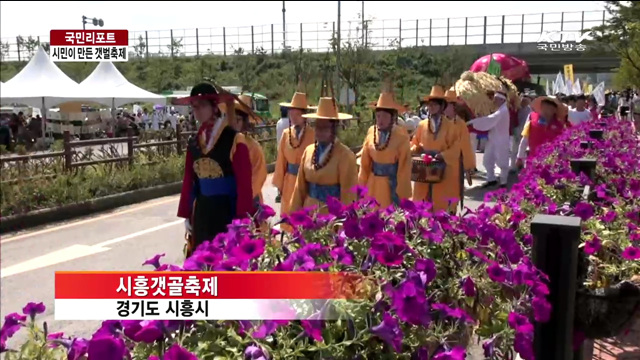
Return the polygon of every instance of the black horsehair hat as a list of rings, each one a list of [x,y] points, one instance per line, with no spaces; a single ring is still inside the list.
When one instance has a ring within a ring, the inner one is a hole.
[[[173,102],[174,105],[190,105],[194,100],[203,99],[210,100],[215,103],[219,103],[224,95],[219,93],[213,85],[205,82],[206,83],[200,83],[193,87],[190,93],[190,96],[176,99]]]

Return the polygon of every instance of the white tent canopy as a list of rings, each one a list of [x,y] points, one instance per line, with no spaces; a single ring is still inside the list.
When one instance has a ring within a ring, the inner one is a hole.
[[[82,101],[87,99],[80,91],[79,86],[75,81],[70,78],[51,61],[49,57],[42,47],[39,47],[37,51],[28,64],[16,75],[11,79],[2,85],[2,90],[0,94],[0,100],[2,104],[16,103],[30,106],[38,108],[50,108],[62,103],[72,101]]]
[[[152,93],[141,88],[129,82],[118,70],[112,62],[101,62],[95,69],[79,86],[82,92],[93,98],[100,99],[110,99],[104,104],[116,107],[135,102],[150,102],[156,104],[166,104],[166,97]]]

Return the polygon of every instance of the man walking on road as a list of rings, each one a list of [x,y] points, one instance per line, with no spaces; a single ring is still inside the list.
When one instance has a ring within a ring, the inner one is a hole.
[[[487,172],[487,182],[481,187],[485,188],[492,187],[498,184],[495,173],[496,164],[500,169],[500,187],[506,189],[509,172],[509,150],[510,152],[509,140],[510,116],[507,104],[507,96],[505,92],[496,92],[493,99],[494,103],[499,110],[487,116],[478,118],[471,120],[468,124],[473,126],[477,131],[488,131],[488,139],[485,150],[483,164]]]

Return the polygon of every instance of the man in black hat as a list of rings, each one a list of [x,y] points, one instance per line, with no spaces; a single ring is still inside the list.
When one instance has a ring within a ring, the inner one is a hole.
[[[187,232],[187,257],[204,241],[211,240],[220,233],[224,233],[234,218],[242,218],[252,215],[255,211],[252,199],[251,166],[249,152],[243,135],[232,128],[234,113],[234,98],[231,94],[218,92],[212,84],[202,83],[193,88],[189,97],[176,100],[176,105],[191,105],[195,117],[201,125],[196,135],[191,137],[188,142],[184,177],[178,212],[178,216],[184,218]],[[223,117],[219,107],[222,102],[228,115]]]

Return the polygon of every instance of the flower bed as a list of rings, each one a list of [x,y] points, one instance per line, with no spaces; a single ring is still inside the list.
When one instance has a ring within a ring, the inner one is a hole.
[[[551,313],[545,276],[534,267],[529,258],[532,241],[528,226],[535,213],[579,216],[584,220],[583,251],[588,254],[589,270],[584,285],[588,288],[602,288],[640,272],[638,259],[640,178],[636,171],[640,161],[638,139],[631,134],[629,124],[611,124],[607,129],[604,141],[587,150],[580,150],[579,142],[586,139],[589,125],[578,127],[543,148],[537,158],[529,161],[520,181],[509,194],[499,192],[486,200],[497,199],[496,205],[485,204],[461,217],[441,213],[431,214],[429,204],[404,201],[398,209],[371,210],[372,200],[358,188],[359,202],[345,206],[334,200],[328,201],[329,215],[313,215],[307,208],[285,219],[298,230],[288,240],[276,234],[262,237],[251,221],[235,221],[228,233],[204,244],[181,266],[160,263],[161,254],[143,263],[159,270],[344,271],[359,272],[377,284],[364,300],[344,303],[339,310],[343,315],[340,321],[266,321],[254,323],[246,321],[106,321],[90,339],[72,338],[37,327],[33,320],[36,314],[44,311],[44,305],[31,303],[19,314],[8,315],[2,328],[2,344],[23,326],[33,333],[19,353],[7,353],[7,360],[21,358],[119,360],[130,354],[133,359],[367,359],[463,359],[472,334],[481,339],[485,356],[492,359],[512,359],[517,352],[523,360],[532,359],[533,321],[546,322]],[[594,157],[599,159],[594,190],[598,198],[592,203],[581,200],[578,188],[591,182],[584,176],[576,176],[570,171],[569,160],[578,157]],[[266,207],[260,215],[262,221],[274,212]]]

